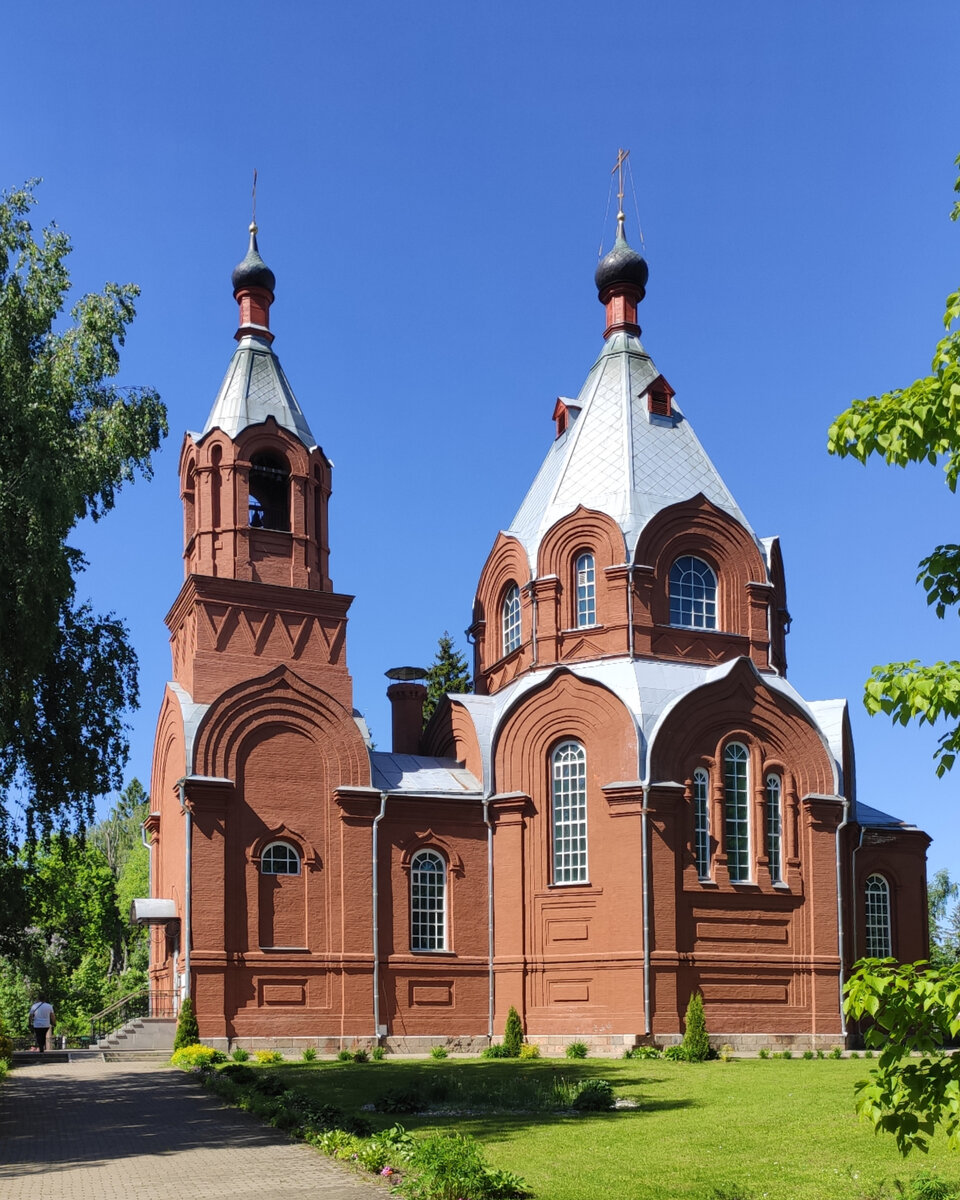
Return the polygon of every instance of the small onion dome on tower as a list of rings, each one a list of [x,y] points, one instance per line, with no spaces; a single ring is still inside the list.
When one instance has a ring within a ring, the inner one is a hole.
[[[622,211],[618,213],[617,235],[613,248],[599,263],[595,273],[595,280],[600,301],[605,305],[607,312],[607,326],[604,333],[606,339],[611,333],[622,330],[639,336],[640,328],[637,322],[637,306],[644,297],[649,272],[646,260],[627,243],[624,230],[624,215]]]
[[[246,257],[234,268],[231,278],[235,297],[240,305],[240,322],[235,338],[239,340],[250,333],[272,343],[273,335],[269,330],[269,310],[274,298],[275,275],[260,256],[257,241],[258,226],[254,223],[249,226],[250,240]]]

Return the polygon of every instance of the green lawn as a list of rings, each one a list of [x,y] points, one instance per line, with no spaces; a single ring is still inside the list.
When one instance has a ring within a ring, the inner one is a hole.
[[[354,1112],[390,1089],[409,1089],[437,1073],[479,1072],[492,1081],[516,1073],[608,1078],[619,1096],[637,1099],[641,1108],[594,1115],[369,1115],[377,1127],[399,1122],[410,1129],[435,1131],[449,1127],[471,1133],[483,1142],[490,1164],[522,1174],[539,1200],[707,1200],[720,1185],[738,1185],[748,1195],[780,1200],[863,1200],[875,1193],[881,1181],[908,1180],[926,1167],[952,1183],[960,1183],[960,1156],[947,1151],[945,1140],[938,1137],[928,1155],[901,1160],[891,1137],[875,1135],[853,1112],[853,1084],[870,1070],[869,1060],[737,1060],[696,1065],[661,1061],[587,1060],[583,1062],[536,1060],[521,1064],[499,1061],[390,1061],[362,1064],[289,1064],[277,1069],[299,1087],[308,1087],[325,1101]]]

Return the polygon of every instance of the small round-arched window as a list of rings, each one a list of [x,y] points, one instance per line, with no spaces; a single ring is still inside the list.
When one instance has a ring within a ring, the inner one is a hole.
[[[289,466],[280,456],[262,453],[253,455],[249,476],[249,523],[252,528],[261,528],[288,532],[290,528],[289,481]]]
[[[261,874],[284,875],[299,875],[301,868],[300,858],[295,848],[286,842],[277,841],[270,844],[263,851],[260,861]]]

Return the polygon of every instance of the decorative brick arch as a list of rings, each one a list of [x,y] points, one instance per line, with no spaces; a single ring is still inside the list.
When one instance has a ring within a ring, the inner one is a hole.
[[[759,549],[747,530],[724,511],[716,507],[701,493],[689,500],[667,507],[655,516],[643,530],[637,544],[635,562],[653,569],[654,578],[650,604],[651,619],[658,625],[669,625],[669,577],[671,566],[680,556],[691,555],[704,561],[716,572],[718,587],[718,630],[748,636],[751,632],[750,608],[746,585],[751,583],[768,584],[767,568]]]
[[[407,839],[400,843],[401,854],[400,867],[409,875],[414,857],[422,850],[433,850],[444,858],[449,871],[459,877],[463,877],[464,869],[463,860],[452,842],[447,838],[435,833],[431,827],[422,832],[414,832]]]
[[[237,459],[246,464],[250,463],[255,455],[262,454],[280,455],[286,459],[292,477],[297,476],[305,478],[310,474],[311,462],[311,455],[300,440],[277,424],[271,415],[262,424],[247,427],[238,433],[235,443]]]
[[[509,680],[498,676],[492,682],[489,676],[490,668],[504,659],[511,665],[509,679],[528,664],[532,624],[529,593],[530,569],[526,553],[518,539],[500,532],[482,570],[474,603],[474,621],[470,632],[474,638],[475,650],[474,678],[479,692],[492,691]],[[521,646],[506,657],[502,654],[501,631],[501,608],[506,589],[512,582],[519,587],[521,598]]]
[[[267,846],[278,841],[283,841],[291,844],[299,851],[303,864],[311,870],[320,870],[323,865],[320,854],[302,833],[289,827],[286,823],[281,823],[262,834],[250,848],[246,860],[259,869],[262,855]]]
[[[187,773],[185,736],[182,713],[179,701],[168,685],[166,689],[158,718],[154,741],[154,749],[150,792],[156,799],[154,807],[160,803],[160,797]]]
[[[780,692],[770,688],[748,660],[740,658],[722,678],[707,683],[686,694],[664,714],[651,736],[649,748],[649,779],[687,781],[695,766],[711,761],[719,764],[724,745],[736,739],[758,749],[760,762],[785,764],[798,795],[835,795],[838,783],[835,764],[822,736],[805,711]]]
[[[465,706],[444,695],[425,732],[424,752],[432,756],[451,758],[460,762],[483,784],[483,760],[478,736],[472,717]]]
[[[565,669],[558,669],[541,685],[524,693],[502,717],[496,735],[493,753],[494,787],[499,792],[523,791],[533,796],[546,778],[548,757],[553,746],[567,738],[581,742],[587,750],[588,776],[592,784],[598,787],[610,782],[635,779],[637,775],[637,731],[633,718],[620,698],[603,685],[580,677]]]
[[[339,786],[370,786],[369,758],[366,747],[351,713],[328,693],[307,683],[287,667],[281,666],[261,678],[242,683],[226,691],[207,711],[197,733],[194,756],[194,772],[203,775],[236,779],[246,745],[261,740],[266,730],[298,732],[314,742],[322,760],[329,764],[330,778],[338,780]]]
[[[610,586],[606,568],[624,565],[626,547],[622,532],[617,524],[605,514],[579,506],[574,512],[562,518],[552,526],[540,544],[537,569],[538,578],[556,576],[559,583],[559,625],[569,629],[576,625],[576,602],[575,559],[581,552],[590,552],[594,555],[596,570],[596,589],[597,623],[611,620]]]

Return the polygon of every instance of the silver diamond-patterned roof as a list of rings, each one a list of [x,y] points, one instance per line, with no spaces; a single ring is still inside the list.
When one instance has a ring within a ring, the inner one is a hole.
[[[231,361],[201,435],[205,435],[215,428],[221,428],[231,439],[247,427],[262,423],[270,416],[308,447],[313,448],[317,443],[279,362],[267,340],[247,334],[240,341]]]
[[[650,518],[667,506],[703,493],[713,504],[727,512],[754,536],[749,524],[674,399],[672,418],[655,417],[647,412],[646,393],[659,373],[637,336],[620,331],[609,338],[575,401],[582,408],[578,417],[553,444],[507,532],[517,537],[524,545],[534,570],[540,541],[552,525],[580,505],[606,513],[618,522],[625,538],[625,559],[632,559],[638,537]]]

